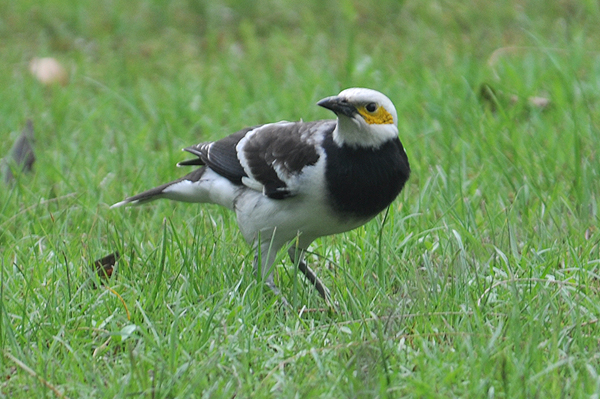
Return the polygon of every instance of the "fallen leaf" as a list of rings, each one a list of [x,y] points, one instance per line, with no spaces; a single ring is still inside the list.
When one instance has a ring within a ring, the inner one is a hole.
[[[116,251],[104,257],[94,261],[95,270],[101,280],[108,280],[112,276],[116,262],[120,259],[120,255],[118,251]]]
[[[15,177],[13,171],[26,172],[31,171],[35,161],[35,157],[33,149],[33,137],[34,135],[33,124],[31,120],[27,120],[26,126],[15,142],[6,158],[4,158],[0,164],[0,171],[2,174],[4,181],[8,184],[13,181]]]

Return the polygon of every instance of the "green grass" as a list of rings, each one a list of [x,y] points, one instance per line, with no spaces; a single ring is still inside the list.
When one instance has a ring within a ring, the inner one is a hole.
[[[159,1],[22,1],[0,3],[0,154],[6,154],[28,118],[34,121],[37,159],[33,173],[20,176],[13,186],[0,187],[0,397],[51,397],[334,397],[481,397],[498,398],[597,397],[600,393],[599,327],[600,253],[599,209],[600,177],[600,8],[595,1],[462,2],[438,1]],[[157,202],[140,208],[109,210],[108,205],[182,174],[175,163],[186,158],[178,149],[191,144],[222,137],[244,126],[278,120],[331,118],[315,101],[351,86],[367,86],[388,94],[400,112],[399,130],[413,169],[412,179],[387,214],[352,232],[318,240],[310,260],[340,305],[337,313],[322,312],[323,302],[280,254],[277,283],[301,312],[285,312],[252,275],[252,251],[243,241],[232,214],[218,207]],[[43,87],[28,74],[27,65],[33,56],[56,56],[72,76],[67,87]],[[99,286],[91,262],[118,249],[123,255],[108,286]],[[477,97],[481,83],[492,85],[499,99],[495,111]],[[552,101],[545,110],[529,106],[528,96],[544,96]]]

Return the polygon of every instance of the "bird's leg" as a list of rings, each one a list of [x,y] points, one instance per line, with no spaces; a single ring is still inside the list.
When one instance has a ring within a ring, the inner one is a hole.
[[[286,298],[281,293],[281,292],[274,282],[274,274],[273,265],[278,251],[272,246],[270,241],[267,242],[261,244],[257,249],[254,261],[254,273],[280,300],[284,306],[289,307],[290,305]]]
[[[297,247],[293,246],[287,251],[293,263],[297,264],[299,269],[316,289],[328,305],[331,303],[330,298],[330,293],[328,289],[321,281],[316,275],[316,273],[305,263],[304,256],[305,250]]]

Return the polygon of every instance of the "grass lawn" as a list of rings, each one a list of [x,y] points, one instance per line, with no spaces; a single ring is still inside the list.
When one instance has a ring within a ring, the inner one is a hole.
[[[470,2],[437,1],[145,0],[117,1],[21,0],[0,2],[0,156],[7,154],[29,118],[34,124],[36,162],[32,173],[18,175],[13,184],[0,184],[0,397],[297,398],[440,398],[588,398],[600,397],[599,319],[600,315],[600,4],[593,0]],[[404,191],[385,214],[353,232],[317,240],[309,260],[339,303],[337,312],[327,312],[317,293],[302,280],[282,252],[279,257],[276,281],[298,312],[286,312],[252,274],[253,251],[243,241],[232,214],[218,207],[158,201],[143,207],[109,210],[109,204],[184,174],[174,164],[187,158],[179,149],[198,142],[220,138],[245,126],[274,121],[331,118],[331,113],[315,105],[317,100],[353,86],[369,87],[387,93],[398,109],[400,135],[414,171]],[[31,58],[54,56],[69,72],[69,84],[43,86],[28,71]],[[92,262],[116,250],[122,255],[110,280],[102,286]],[[540,106],[530,97],[540,97],[550,105]]]

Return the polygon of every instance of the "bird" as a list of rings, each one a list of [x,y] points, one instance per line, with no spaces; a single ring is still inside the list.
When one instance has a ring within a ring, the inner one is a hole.
[[[332,304],[330,291],[307,264],[304,258],[310,244],[317,238],[346,232],[362,226],[391,205],[402,190],[410,175],[410,167],[407,155],[399,137],[397,112],[391,100],[381,92],[365,88],[348,88],[338,94],[318,100],[317,105],[332,111],[337,119],[292,122],[282,121],[247,127],[216,141],[204,142],[182,149],[196,157],[179,163],[178,166],[200,166],[185,176],[115,203],[111,208],[127,205],[138,205],[162,198],[182,202],[218,204],[235,212],[238,226],[245,240],[255,251],[254,272],[285,304],[290,305],[274,282],[273,267],[278,251],[288,244],[288,256],[327,303]]]

